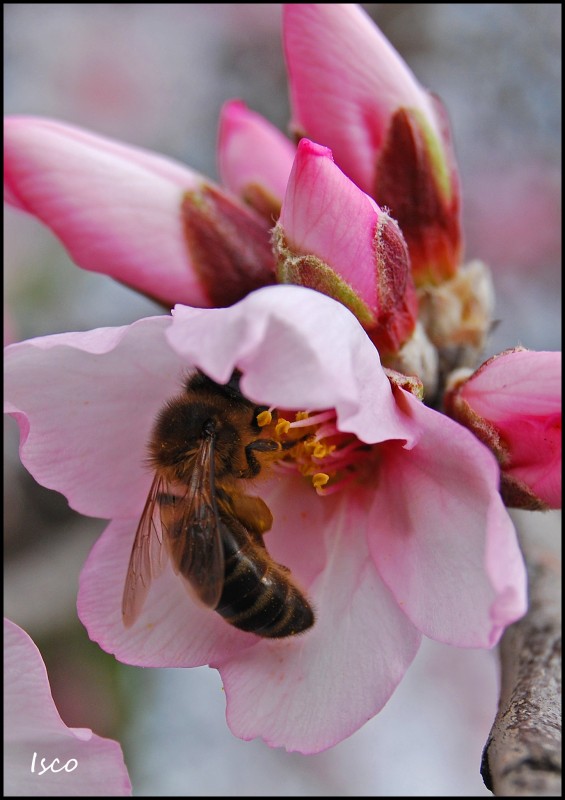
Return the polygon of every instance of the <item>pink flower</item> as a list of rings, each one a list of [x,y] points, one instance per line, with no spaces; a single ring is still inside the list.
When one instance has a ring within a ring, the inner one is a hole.
[[[264,216],[270,228],[278,218],[296,148],[281,132],[260,115],[252,111],[241,101],[233,100],[223,105],[220,117],[218,147],[218,168],[223,185]]]
[[[334,163],[330,150],[303,139],[299,144],[287,187],[280,218],[274,230],[273,240],[277,261],[278,278],[280,282],[308,286],[339,300],[355,314],[379,350],[381,356],[398,350],[413,331],[417,315],[417,303],[405,241],[395,221],[341,172]]]
[[[4,152],[5,162],[4,197],[8,203],[39,218],[57,235],[75,262],[83,268],[107,274],[171,307],[177,301],[199,306],[230,304],[259,286],[274,282],[274,264],[267,227],[259,217],[211,182],[188,168],[158,155],[113,141],[55,121],[31,117],[8,117],[4,124]]]
[[[438,283],[455,275],[461,256],[460,200],[458,175],[445,113],[439,101],[422,88],[403,60],[359,5],[353,4],[284,4],[283,32],[292,108],[292,124],[298,136],[306,136],[330,148],[339,167],[365,192],[370,195],[397,220],[408,244],[416,283]]]
[[[11,621],[4,619],[4,626],[4,710],[5,729],[4,790],[8,796],[131,796],[131,786],[120,746],[117,742],[97,736],[88,729],[68,728],[61,719],[52,699],[48,678],[40,652],[27,634]]]
[[[470,428],[496,455],[501,468],[501,493],[508,506],[532,509],[561,508],[561,446],[562,424],[561,399],[561,352],[533,352],[518,347],[495,356],[484,363],[469,377],[454,380],[452,388],[446,395],[445,403],[447,412],[462,424]]]
[[[5,353],[6,410],[19,420],[22,461],[39,482],[64,493],[74,509],[112,521],[93,549],[81,575],[78,611],[92,638],[123,662],[152,667],[184,667],[208,664],[221,672],[226,693],[228,725],[242,739],[263,738],[271,745],[310,754],[330,747],[354,732],[383,707],[416,654],[422,634],[458,646],[493,647],[506,625],[525,613],[525,573],[512,524],[498,493],[498,469],[493,455],[464,427],[432,410],[399,386],[392,387],[381,367],[377,351],[347,308],[322,294],[295,285],[260,289],[228,309],[199,309],[177,306],[172,317],[152,317],[121,328],[50,336],[12,345]],[[273,528],[265,534],[265,544],[274,559],[287,567],[311,600],[317,621],[300,636],[271,641],[232,627],[216,613],[194,604],[169,565],[152,583],[137,621],[127,629],[120,616],[123,586],[134,535],[153,478],[144,466],[147,444],[156,415],[196,366],[219,384],[228,381],[235,367],[242,372],[241,391],[254,402],[278,409],[282,438],[309,425],[298,411],[308,412],[311,447],[293,448],[246,492],[260,495],[273,513]]]

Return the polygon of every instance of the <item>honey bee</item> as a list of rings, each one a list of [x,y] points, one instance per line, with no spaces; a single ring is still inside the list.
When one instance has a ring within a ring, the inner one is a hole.
[[[262,437],[257,417],[266,407],[256,406],[241,394],[239,387],[240,373],[236,370],[227,384],[218,384],[199,371],[189,378],[181,395],[169,401],[158,416],[149,445],[149,459],[155,474],[135,536],[125,583],[122,608],[124,625],[129,628],[139,615],[152,579],[161,572],[168,554],[175,572],[185,579],[193,595],[205,606],[214,610],[235,627],[263,637],[280,638],[301,633],[313,625],[314,615],[308,600],[292,579],[288,568],[275,562],[266,549],[262,535],[272,527],[272,513],[261,498],[248,495],[241,488],[245,480],[256,477],[283,445],[272,439]]]

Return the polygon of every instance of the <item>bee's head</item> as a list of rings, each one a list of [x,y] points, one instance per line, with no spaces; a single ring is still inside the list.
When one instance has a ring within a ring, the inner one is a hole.
[[[211,442],[210,453],[216,463],[216,475],[228,470],[233,454],[240,446],[240,436],[218,404],[188,396],[183,395],[168,402],[157,417],[150,443],[150,461],[155,468],[174,468],[178,480],[183,481],[193,468],[195,455],[206,440]]]

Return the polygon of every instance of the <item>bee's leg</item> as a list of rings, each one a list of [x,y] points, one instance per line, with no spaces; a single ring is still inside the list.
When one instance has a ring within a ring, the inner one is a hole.
[[[255,455],[253,451],[264,452],[273,452],[281,449],[281,445],[277,442],[273,440],[263,439],[259,439],[248,444],[245,448],[245,453],[248,466],[246,470],[241,471],[239,477],[244,478],[251,478],[257,476],[261,469],[261,464]]]
[[[227,493],[217,489],[217,496],[221,509],[222,516],[227,519],[235,518],[259,544],[263,545],[263,534],[272,528],[273,517],[267,505],[261,498],[244,494],[237,491]]]

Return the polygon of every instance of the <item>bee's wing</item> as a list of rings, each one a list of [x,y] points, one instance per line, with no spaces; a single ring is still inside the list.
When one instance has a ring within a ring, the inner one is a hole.
[[[223,590],[225,567],[222,534],[223,525],[219,515],[215,494],[214,471],[214,437],[210,436],[203,439],[196,454],[190,481],[186,493],[181,497],[172,496],[166,507],[162,506],[162,522],[174,569],[188,582],[191,593],[208,608],[216,608]]]
[[[122,603],[122,613],[124,625],[128,627],[134,623],[140,613],[152,580],[160,574],[166,562],[166,550],[163,546],[163,538],[159,516],[159,498],[166,492],[167,484],[157,473],[153,480],[137,529],[130,557],[124,588]]]

